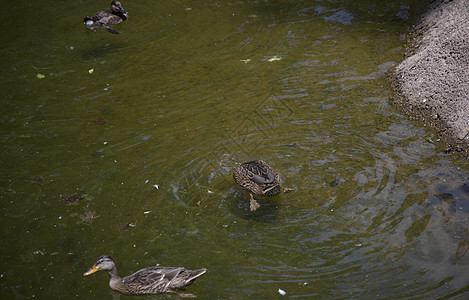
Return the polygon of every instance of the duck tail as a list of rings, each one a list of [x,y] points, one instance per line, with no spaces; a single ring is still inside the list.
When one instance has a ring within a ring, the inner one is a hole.
[[[200,269],[193,271],[193,272],[189,278],[188,277],[187,282],[192,282],[197,278],[206,273],[207,269],[203,268],[205,269]]]
[[[94,23],[93,19],[89,18],[90,17],[85,17],[83,20],[85,25],[86,25],[90,27],[94,25]]]

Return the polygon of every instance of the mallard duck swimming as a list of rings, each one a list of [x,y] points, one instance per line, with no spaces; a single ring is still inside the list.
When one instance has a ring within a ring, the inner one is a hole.
[[[250,192],[250,210],[253,211],[260,207],[259,203],[253,198],[253,194],[263,196],[274,196],[279,194],[283,191],[289,191],[294,189],[288,188],[283,188],[279,178],[279,174],[264,161],[262,160],[257,160],[255,161],[245,162],[234,169],[233,175],[236,182],[243,188]]]
[[[128,18],[128,12],[124,9],[119,1],[112,1],[110,7],[110,11],[101,11],[97,13],[93,16],[84,18],[84,22],[89,28],[102,26],[112,33],[116,34],[120,33],[107,26],[110,25],[117,24],[126,21]]]
[[[105,255],[98,258],[96,262],[83,276],[87,276],[102,270],[108,272],[110,279],[109,286],[112,290],[129,295],[147,295],[158,294],[168,292],[172,292],[184,297],[196,297],[191,294],[179,294],[174,290],[183,288],[193,283],[196,279],[207,271],[206,269],[188,270],[182,267],[150,267],[142,269],[131,275],[121,278],[118,274],[116,265],[114,261],[110,256]]]

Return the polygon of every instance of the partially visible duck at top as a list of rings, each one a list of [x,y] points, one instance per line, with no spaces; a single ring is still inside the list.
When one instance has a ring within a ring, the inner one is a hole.
[[[105,28],[110,32],[114,34],[119,34],[119,32],[112,29],[107,25],[118,24],[127,20],[128,18],[128,12],[124,9],[119,1],[112,1],[110,5],[110,11],[101,11],[97,13],[93,16],[84,18],[84,22],[89,28],[101,26]]]

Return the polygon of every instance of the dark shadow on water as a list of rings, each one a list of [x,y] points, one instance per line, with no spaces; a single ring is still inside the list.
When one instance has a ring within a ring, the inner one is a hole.
[[[83,50],[81,54],[84,59],[89,60],[94,60],[101,59],[105,58],[111,54],[118,52],[119,50],[125,46],[125,44],[121,42],[113,42],[104,44],[100,42],[95,44],[91,43],[88,48],[83,49]]]
[[[262,223],[275,223],[278,215],[279,210],[279,206],[277,202],[274,197],[263,197],[255,196],[254,198],[261,206],[255,211],[250,211],[249,198],[249,194],[246,192],[239,191],[233,187],[228,195],[227,204],[229,210],[235,215],[243,219],[250,221]]]

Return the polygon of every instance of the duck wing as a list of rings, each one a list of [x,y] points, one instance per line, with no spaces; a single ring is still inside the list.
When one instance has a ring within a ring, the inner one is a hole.
[[[274,182],[276,177],[276,175],[274,171],[266,164],[262,161],[258,161],[258,162],[248,165],[249,173],[249,179],[254,182],[258,184],[270,184]]]
[[[172,278],[167,287],[172,290],[174,289],[178,289],[183,288],[191,284],[200,276],[204,274],[208,270],[204,269],[193,270],[189,270],[182,268],[181,267],[182,271]]]
[[[181,272],[185,269],[183,268],[172,268],[154,267],[150,267],[138,271],[135,273],[124,278],[122,282],[130,287],[137,287],[141,289],[157,290],[161,292],[164,292],[173,279]]]
[[[252,174],[252,177],[251,175],[250,180],[258,184],[269,184],[274,182],[275,180],[276,174],[271,171],[269,169],[267,173],[258,175],[259,174]]]
[[[84,20],[85,24],[87,21],[91,21],[97,24],[93,24],[92,26],[99,26],[102,21],[102,20],[106,20],[111,17],[114,16],[109,12],[105,11],[101,11],[90,17],[85,17]]]

